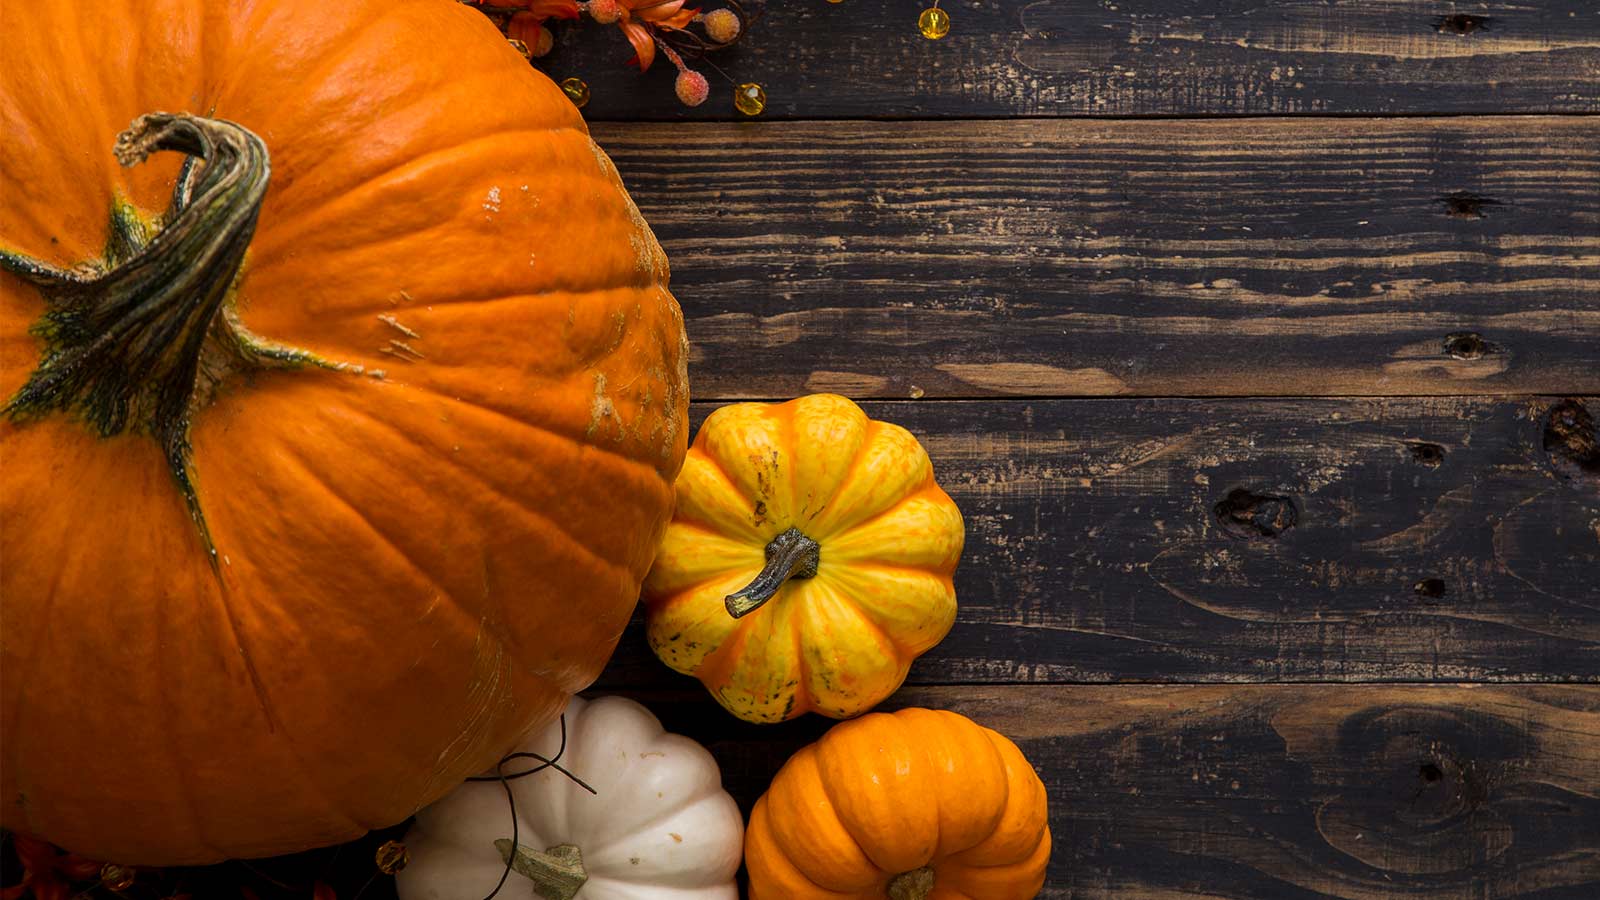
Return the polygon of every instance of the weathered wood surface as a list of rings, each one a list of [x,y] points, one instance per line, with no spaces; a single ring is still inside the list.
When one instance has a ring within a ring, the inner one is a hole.
[[[767,118],[899,117],[1382,114],[1600,111],[1600,8],[1588,0],[1339,0],[1061,0],[946,2],[953,24],[948,38],[928,42],[916,32],[917,13],[927,2],[871,0],[772,2],[741,45],[712,57],[736,81],[759,81],[768,87]],[[581,28],[557,27],[558,48],[538,65],[557,79],[577,73],[592,86],[589,119],[734,118],[730,89],[718,78],[709,102],[693,110],[676,103],[671,82],[677,71],[664,59],[642,77],[622,64],[633,54],[618,30],[585,22]]]
[[[914,706],[951,709],[1005,733],[1017,742],[1047,784],[1055,848],[1042,900],[1222,898],[1265,900],[1390,900],[1404,896],[1432,900],[1591,900],[1600,889],[1600,686],[1476,686],[1449,685],[993,686],[906,689],[883,705],[885,710]],[[773,727],[737,722],[700,693],[651,690],[629,692],[655,710],[667,728],[707,744],[722,769],[725,786],[747,812],[786,758],[833,723],[814,715]],[[373,848],[404,829],[389,829],[344,847],[273,860],[167,873],[167,879],[200,897],[231,897],[246,883],[264,900],[305,900],[315,879],[326,880],[343,899],[394,900],[392,881],[372,871]]]
[[[883,707],[926,706],[957,711],[1013,737],[1039,771],[1050,793],[1054,851],[1044,898],[1182,898],[1495,900],[1514,897],[1586,900],[1600,895],[1600,687],[1307,685],[1219,686],[1006,686],[908,689]],[[747,809],[790,753],[819,735],[830,724],[813,716],[777,727],[739,724],[708,701],[658,693],[642,695],[668,726],[707,743],[723,768],[725,784]]]
[[[956,577],[960,614],[951,635],[913,666],[914,683],[1197,681],[1600,680],[1600,451],[1595,445],[1597,401],[1408,398],[1385,400],[1102,400],[887,402],[865,404],[870,416],[906,425],[927,445],[941,482],[964,511],[968,544]],[[653,658],[636,621],[604,676],[605,686],[686,685]]]
[[[783,397],[830,389],[858,397],[1134,395],[1328,395],[1600,393],[1600,117],[1504,117],[1480,119],[1376,120],[869,122],[596,126],[595,130],[673,260],[673,288],[686,311],[696,398]]]

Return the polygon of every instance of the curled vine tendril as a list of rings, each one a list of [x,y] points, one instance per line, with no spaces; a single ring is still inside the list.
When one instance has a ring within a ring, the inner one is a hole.
[[[469,777],[467,782],[498,782],[504,790],[512,818],[511,845],[516,846],[519,841],[519,822],[516,810],[514,793],[511,788],[510,781],[538,773],[548,769],[554,769],[591,794],[597,794],[596,790],[570,771],[559,764],[567,746],[567,731],[564,713],[560,718],[560,743],[555,754],[548,758],[536,753],[522,751],[506,755],[496,765],[495,774]],[[493,900],[503,888],[513,868],[509,855],[497,886],[483,900]],[[508,775],[503,768],[509,763],[523,759],[535,760],[540,764]]]

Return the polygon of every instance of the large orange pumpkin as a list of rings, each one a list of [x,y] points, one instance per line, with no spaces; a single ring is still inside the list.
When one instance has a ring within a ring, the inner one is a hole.
[[[1041,890],[1051,850],[1046,789],[1017,746],[1004,736],[953,712],[913,708],[891,713],[873,713],[838,725],[788,760],[753,809],[745,835],[751,900],[1030,900]]]
[[[144,0],[138,3],[9,3],[0,66],[0,270],[0,485],[3,714],[0,731],[0,813],[5,827],[40,835],[79,853],[131,863],[188,863],[299,850],[397,822],[483,768],[595,678],[628,619],[672,504],[671,486],[685,450],[686,345],[663,254],[568,99],[526,64],[481,14],[452,0]]]

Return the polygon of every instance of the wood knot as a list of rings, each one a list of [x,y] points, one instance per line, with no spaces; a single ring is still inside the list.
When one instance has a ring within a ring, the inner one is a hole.
[[[1443,597],[1447,592],[1447,585],[1441,578],[1431,577],[1418,581],[1413,587],[1414,593],[1421,598],[1430,599],[1437,599]]]
[[[1467,709],[1445,709],[1398,699],[1394,704],[1378,704],[1351,715],[1340,724],[1336,758],[1343,787],[1317,813],[1318,830],[1330,845],[1377,869],[1420,876],[1476,872],[1512,847],[1513,828],[1503,809],[1517,800],[1500,797],[1496,786],[1506,783],[1534,746],[1534,740],[1519,722]]]
[[[1481,335],[1475,332],[1457,332],[1447,335],[1444,339],[1442,348],[1444,353],[1455,359],[1466,360],[1478,359],[1484,356],[1501,352],[1499,347],[1483,339]]]
[[[1482,30],[1488,30],[1493,22],[1492,17],[1469,14],[1449,14],[1435,17],[1434,21],[1436,30],[1442,33],[1466,36]]]
[[[1297,524],[1298,514],[1292,499],[1285,496],[1258,494],[1244,488],[1236,488],[1214,506],[1214,513],[1223,531],[1233,538],[1249,540],[1274,539]]]
[[[1412,460],[1418,464],[1432,468],[1437,468],[1442,464],[1445,454],[1444,448],[1439,444],[1418,441],[1407,443]]]
[[[1471,219],[1481,219],[1485,217],[1484,207],[1501,205],[1500,201],[1465,191],[1459,191],[1436,199],[1445,206],[1446,214],[1454,218]]]
[[[1595,419],[1583,402],[1574,397],[1557,402],[1547,413],[1543,434],[1543,449],[1553,470],[1563,479],[1575,484],[1600,487],[1600,436]]]

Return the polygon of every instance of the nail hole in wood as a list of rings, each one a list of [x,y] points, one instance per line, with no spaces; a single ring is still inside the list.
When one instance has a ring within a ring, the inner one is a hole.
[[[1437,764],[1431,762],[1427,762],[1420,765],[1419,770],[1419,776],[1425,783],[1435,783],[1442,779],[1443,773]]]
[[[1490,17],[1468,14],[1450,14],[1435,17],[1435,29],[1442,33],[1458,35],[1469,35],[1481,30],[1488,30],[1494,20]]]
[[[1214,506],[1214,513],[1223,531],[1232,537],[1248,540],[1274,539],[1297,524],[1298,514],[1292,500],[1288,497],[1255,493],[1244,488],[1236,488]]]
[[[1445,206],[1447,215],[1455,218],[1470,219],[1481,219],[1486,216],[1485,207],[1501,205],[1500,201],[1465,191],[1459,191],[1436,199]]]
[[[1594,417],[1583,402],[1575,398],[1568,398],[1553,405],[1546,417],[1542,444],[1552,469],[1564,479],[1576,483],[1600,486],[1600,430]]]
[[[1458,332],[1446,336],[1443,343],[1443,352],[1456,359],[1467,360],[1477,359],[1488,354],[1498,352],[1498,348],[1483,339],[1477,332]]]
[[[1413,442],[1408,445],[1412,459],[1417,463],[1429,467],[1437,467],[1441,465],[1445,455],[1445,449],[1440,445],[1428,442]]]
[[[1447,586],[1441,578],[1427,578],[1417,582],[1414,586],[1414,593],[1420,597],[1430,599],[1442,598],[1447,592]]]

